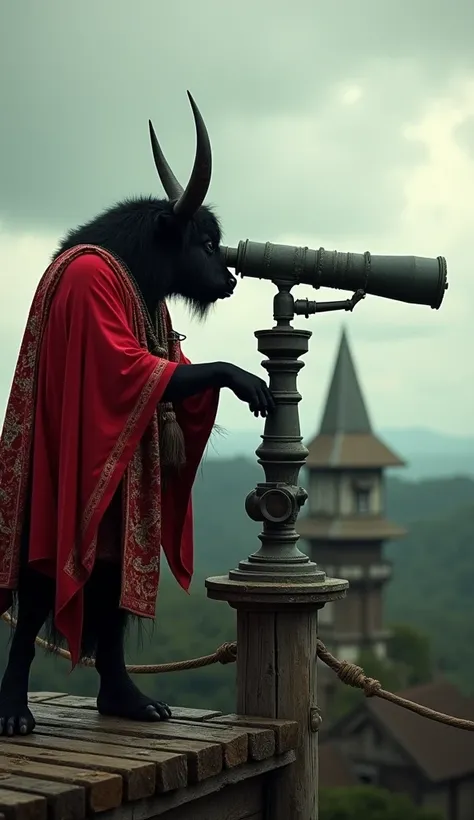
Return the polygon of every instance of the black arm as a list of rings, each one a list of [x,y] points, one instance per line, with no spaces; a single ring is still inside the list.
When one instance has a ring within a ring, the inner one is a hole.
[[[229,387],[241,401],[246,402],[253,413],[265,417],[275,409],[275,401],[265,381],[231,363],[220,362],[189,365],[178,365],[175,370],[162,397],[162,402],[172,402],[181,401],[191,396],[210,388]]]
[[[230,385],[230,370],[233,366],[222,362],[215,362],[202,364],[178,365],[175,370],[162,397],[162,402],[172,402],[179,401],[213,387],[219,389]]]

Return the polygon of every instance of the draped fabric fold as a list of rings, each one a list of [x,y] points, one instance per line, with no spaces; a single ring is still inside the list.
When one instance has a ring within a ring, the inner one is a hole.
[[[176,339],[169,343],[169,359],[159,358],[148,351],[143,310],[127,272],[115,258],[96,246],[81,245],[64,252],[45,272],[34,296],[19,355],[0,440],[0,613],[9,608],[19,579],[20,546],[25,523],[29,519],[28,564],[56,581],[55,624],[67,641],[74,666],[80,657],[83,616],[83,587],[89,577],[100,549],[101,527],[107,510],[122,516],[116,530],[121,533],[122,588],[120,606],[138,616],[154,617],[159,578],[161,543],[174,577],[187,591],[193,573],[192,485],[217,414],[219,391],[210,389],[175,406],[175,413],[183,431],[186,447],[186,465],[178,472],[171,471],[162,492],[160,456],[159,419],[157,408],[177,364],[189,364]],[[120,504],[110,504],[120,493]]]

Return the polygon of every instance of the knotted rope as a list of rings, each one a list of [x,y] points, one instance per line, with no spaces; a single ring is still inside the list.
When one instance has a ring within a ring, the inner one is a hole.
[[[367,697],[378,697],[415,713],[423,717],[460,729],[474,732],[474,721],[448,715],[409,700],[383,689],[379,681],[366,675],[361,667],[346,661],[341,661],[332,655],[322,642],[318,640],[317,652],[318,658],[334,671],[340,680],[347,685],[361,689]]]
[[[179,671],[185,671],[202,668],[218,663],[224,664],[236,662],[237,653],[237,646],[235,642],[226,642],[219,647],[214,653],[196,658],[180,661],[165,663],[157,665],[127,665],[126,668],[130,674],[156,674]],[[35,639],[37,645],[67,660],[72,660],[69,651],[58,647],[53,647],[45,640],[39,636]],[[95,667],[95,661],[91,658],[82,658],[77,665],[85,667]],[[16,627],[16,621],[8,613],[4,613],[0,618],[13,627]]]
[[[332,670],[343,683],[354,688],[361,689],[367,697],[378,697],[415,713],[421,716],[452,727],[469,731],[474,731],[474,721],[448,715],[409,700],[383,689],[379,681],[366,675],[363,669],[357,665],[344,660],[340,660],[331,654],[322,641],[318,639],[317,644],[317,657]],[[203,668],[218,663],[225,664],[237,662],[237,642],[225,642],[214,653],[192,659],[153,665],[127,665],[127,671],[131,674],[158,674]],[[36,645],[53,651],[62,658],[70,660],[70,652],[61,648],[53,648],[43,639],[37,636]],[[7,612],[0,617],[7,623],[15,628],[16,622]],[[81,661],[80,665],[87,667],[95,667],[94,659],[86,658]]]

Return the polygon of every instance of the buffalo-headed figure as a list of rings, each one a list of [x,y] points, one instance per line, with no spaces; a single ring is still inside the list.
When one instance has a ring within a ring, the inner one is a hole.
[[[171,714],[168,706],[143,694],[127,676],[124,659],[124,635],[128,615],[154,618],[162,547],[175,578],[187,590],[193,573],[193,549],[191,492],[197,469],[216,418],[220,388],[228,387],[257,415],[267,415],[275,405],[265,381],[225,361],[191,365],[181,350],[180,336],[173,331],[166,303],[167,297],[182,297],[201,318],[216,301],[232,296],[236,281],[220,257],[220,225],[211,210],[203,205],[211,177],[211,147],[203,119],[190,95],[197,133],[196,157],[188,186],[183,190],[167,164],[150,122],[150,133],[155,164],[168,199],[141,198],[120,203],[67,235],[41,280],[34,297],[21,346],[0,441],[0,614],[14,603],[18,621],[0,691],[0,734],[28,734],[36,725],[27,700],[30,667],[35,653],[35,638],[45,623],[54,645],[67,642],[74,666],[84,656],[94,656],[100,681],[97,703],[99,713],[137,720],[166,720]]]

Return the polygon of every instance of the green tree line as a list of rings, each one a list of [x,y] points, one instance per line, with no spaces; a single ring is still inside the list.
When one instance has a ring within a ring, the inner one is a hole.
[[[474,666],[474,623],[471,617],[470,597],[474,578],[474,556],[471,546],[474,529],[474,481],[468,478],[412,482],[388,479],[388,508],[392,518],[409,526],[409,537],[386,547],[386,554],[394,563],[393,579],[387,589],[386,621],[397,626],[390,648],[390,655],[395,664],[380,670],[380,662],[370,656],[361,658],[370,675],[379,672],[383,683],[397,688],[425,680],[431,670],[443,671],[467,692],[474,692],[472,673]],[[197,479],[195,490],[195,520],[196,572],[190,595],[183,593],[171,578],[164,560],[155,623],[146,622],[139,631],[134,624],[129,631],[128,649],[130,662],[156,663],[194,657],[213,652],[222,642],[235,639],[235,613],[226,604],[206,599],[204,577],[226,572],[259,546],[257,525],[246,517],[243,505],[245,496],[260,476],[260,468],[251,461],[236,459],[232,461],[207,461]],[[174,703],[233,710],[235,667],[216,665],[202,670],[147,676],[143,687]],[[77,669],[71,676],[67,661],[46,654],[40,650],[34,663],[31,687],[93,695],[96,685],[94,670]],[[3,623],[0,628],[0,671],[5,665],[9,630]],[[424,520],[414,518],[418,509],[422,512]]]

